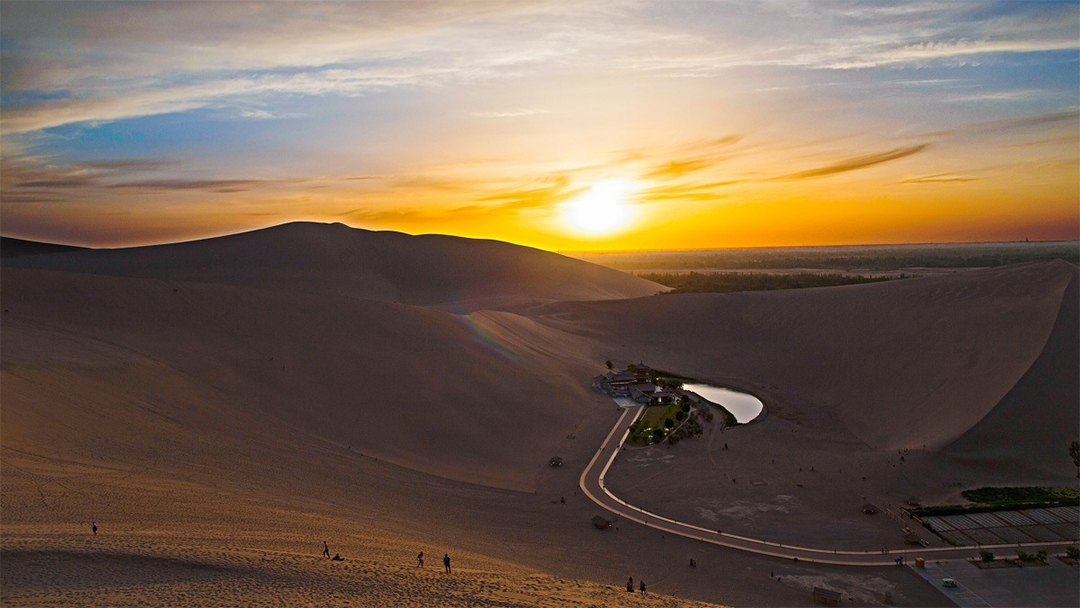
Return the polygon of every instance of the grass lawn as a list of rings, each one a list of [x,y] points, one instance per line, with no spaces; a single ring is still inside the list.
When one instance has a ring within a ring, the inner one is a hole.
[[[923,507],[908,510],[913,516],[936,516],[1033,508],[1043,508],[1061,506],[1074,506],[1080,504],[1080,489],[1069,487],[1058,488],[1048,487],[985,487],[962,492],[962,496],[973,502],[965,505],[947,505]]]
[[[670,418],[675,424],[674,428],[681,424],[676,418],[676,413],[680,411],[681,407],[678,403],[669,405],[653,406],[648,406],[642,416],[631,428],[631,434],[628,441],[634,445],[646,445],[658,441],[653,433],[653,429],[659,429],[664,433],[660,436],[660,440],[672,429],[667,429],[663,423]]]
[[[647,407],[643,415],[640,420],[652,428],[664,428],[664,421],[669,418],[674,421],[676,413],[680,410],[679,404],[669,404],[671,405],[651,406]]]
[[[964,498],[974,503],[999,503],[1003,504],[1076,500],[1080,494],[1080,490],[1074,487],[1055,488],[1051,487],[985,487],[961,492]]]

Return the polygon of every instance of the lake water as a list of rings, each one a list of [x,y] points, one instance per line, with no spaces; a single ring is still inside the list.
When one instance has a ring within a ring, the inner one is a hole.
[[[752,395],[728,389],[705,384],[685,383],[682,388],[694,393],[709,401],[720,405],[733,414],[739,423],[746,423],[757,417],[765,407],[762,401]]]

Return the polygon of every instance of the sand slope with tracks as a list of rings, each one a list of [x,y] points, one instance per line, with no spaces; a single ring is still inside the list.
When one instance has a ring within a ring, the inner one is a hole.
[[[589,523],[597,508],[576,492],[576,478],[618,416],[617,409],[588,386],[606,359],[646,363],[760,392],[770,407],[759,446],[792,458],[800,446],[773,430],[821,438],[822,448],[844,459],[848,449],[881,452],[928,443],[939,468],[973,471],[1012,467],[1054,478],[1071,472],[1067,459],[1024,449],[1039,437],[1075,436],[1075,384],[1061,367],[1076,358],[1063,301],[1075,292],[1076,268],[1055,262],[874,285],[758,294],[663,296],[593,301],[654,293],[655,284],[531,250],[482,241],[355,232],[343,227],[304,224],[197,243],[113,252],[57,253],[6,259],[2,276],[2,498],[5,603],[129,603],[138,599],[188,605],[243,597],[262,603],[381,605],[634,605],[617,592],[626,575],[647,578],[658,592],[727,603],[790,605],[809,601],[809,589],[826,581],[866,603],[933,604],[941,599],[915,578],[898,571],[843,572],[788,564],[667,538],[627,523],[620,532],[598,533]],[[449,583],[411,569],[415,547],[427,547],[430,568],[445,549],[463,555],[463,578]],[[672,500],[708,494],[715,481],[681,466],[656,477],[677,485]],[[316,556],[326,535],[352,560],[334,574]],[[1015,447],[992,441],[1019,415],[1027,422]],[[711,456],[708,442],[677,446],[692,466]],[[113,562],[131,565],[123,581],[99,584]],[[109,541],[86,538],[89,520],[99,520]],[[42,559],[60,568],[51,582],[40,577]],[[562,471],[545,466],[553,454],[566,458]],[[178,570],[199,579],[186,587],[174,579]],[[641,605],[670,605],[670,597],[641,601]],[[1047,398],[1030,405],[1035,389]]]
[[[1043,393],[1023,406],[1024,425],[1011,431],[1017,441],[996,442],[997,464],[1064,474],[1072,467],[1065,457],[1051,464],[1042,454],[1025,449],[1031,441],[1064,440],[1077,435],[1075,364],[1075,266],[1056,261],[867,285],[757,293],[667,295],[637,300],[552,304],[537,314],[554,328],[588,337],[598,344],[597,357],[646,362],[659,368],[777,396],[769,406],[770,414],[852,438],[874,450],[921,449],[939,450],[966,436],[950,453],[957,454],[981,433],[999,433],[1011,423],[979,422],[1017,407],[1014,399],[1003,401],[1041,358],[1030,385],[1041,385]]]

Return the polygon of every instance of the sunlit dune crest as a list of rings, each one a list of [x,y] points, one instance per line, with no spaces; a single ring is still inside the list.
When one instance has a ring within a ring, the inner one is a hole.
[[[0,498],[0,606],[293,606],[632,608],[752,606],[1080,606],[1080,105],[1080,1],[924,0],[784,2],[557,1],[529,2],[17,2],[0,0]]]

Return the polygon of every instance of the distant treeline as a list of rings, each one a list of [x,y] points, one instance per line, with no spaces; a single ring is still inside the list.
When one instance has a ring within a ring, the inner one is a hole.
[[[868,277],[856,275],[805,273],[780,274],[774,273],[701,273],[692,272],[683,274],[653,273],[641,273],[636,276],[673,288],[672,293],[715,293],[774,290],[819,287],[871,283],[890,280],[890,277]],[[906,278],[905,274],[898,278]]]
[[[688,269],[796,269],[807,268],[852,271],[893,271],[911,268],[969,268],[998,266],[1018,263],[1060,259],[1080,265],[1080,243],[1073,241],[1054,242],[920,245],[742,249],[723,250],[584,253],[572,254],[576,258],[625,271],[639,271]]]

